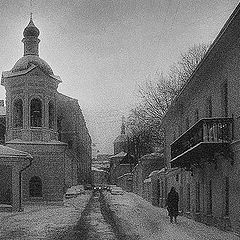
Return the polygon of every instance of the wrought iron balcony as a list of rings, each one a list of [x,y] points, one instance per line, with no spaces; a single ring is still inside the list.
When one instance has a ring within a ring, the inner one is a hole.
[[[213,159],[213,154],[217,152],[226,154],[230,153],[229,147],[231,142],[233,138],[233,118],[205,118],[200,120],[183,134],[176,140],[171,144],[171,163],[172,167],[185,167],[189,168],[193,164],[197,163],[202,158],[209,159]]]

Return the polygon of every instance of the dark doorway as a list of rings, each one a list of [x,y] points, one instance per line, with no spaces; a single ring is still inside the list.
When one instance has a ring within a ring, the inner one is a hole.
[[[29,191],[30,197],[42,197],[42,182],[40,177],[35,176],[31,178],[29,182]]]
[[[0,204],[5,204],[12,205],[12,166],[0,165]]]

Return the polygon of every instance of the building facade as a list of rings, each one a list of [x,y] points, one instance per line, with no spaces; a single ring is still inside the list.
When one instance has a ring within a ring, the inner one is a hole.
[[[61,200],[66,188],[74,184],[81,182],[87,182],[91,181],[91,140],[87,130],[81,110],[76,100],[61,94],[57,91],[58,85],[61,81],[59,76],[54,75],[53,70],[44,60],[39,57],[39,30],[34,24],[31,17],[30,21],[23,33],[24,55],[18,60],[10,71],[6,71],[2,73],[1,84],[6,88],[6,136],[5,134],[6,145],[12,148],[29,153],[33,158],[32,166],[23,173],[23,198],[26,200],[43,200],[47,201],[56,200]]]
[[[166,175],[165,181],[169,181],[166,185],[176,185],[180,195],[180,207],[183,213],[195,218],[200,221],[220,227],[224,229],[231,229],[239,233],[240,231],[240,192],[238,191],[240,187],[240,121],[240,108],[239,104],[240,94],[240,58],[239,43],[240,35],[239,31],[240,17],[240,6],[239,4],[226,23],[189,80],[175,99],[164,117],[162,125],[165,131],[165,145],[167,164],[168,168],[178,168],[175,173],[171,173],[171,177]],[[178,182],[175,181],[178,175]]]

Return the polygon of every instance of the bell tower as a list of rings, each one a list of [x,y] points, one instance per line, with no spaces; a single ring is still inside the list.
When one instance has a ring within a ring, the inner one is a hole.
[[[6,71],[2,73],[1,84],[6,88],[6,145],[12,148],[29,153],[33,156],[33,161],[31,167],[24,172],[22,177],[23,199],[33,201],[45,200],[43,201],[61,200],[64,194],[66,169],[65,160],[66,143],[58,141],[57,124],[57,97],[59,93],[57,91],[58,85],[61,81],[60,77],[54,75],[52,68],[48,64],[48,63],[39,57],[39,38],[40,32],[34,23],[31,15],[30,20],[23,32],[24,37],[22,41],[24,45],[23,56],[18,60],[10,71]]]
[[[57,132],[56,101],[57,87],[61,81],[59,77],[55,76],[51,68],[44,60],[39,57],[39,38],[40,31],[34,24],[31,13],[30,21],[22,33],[24,37],[22,41],[24,45],[24,52],[23,57],[19,59],[11,70],[3,73],[1,84],[6,87],[7,122],[6,141],[11,141],[15,139],[29,142],[34,141],[42,141],[47,142],[58,139]]]

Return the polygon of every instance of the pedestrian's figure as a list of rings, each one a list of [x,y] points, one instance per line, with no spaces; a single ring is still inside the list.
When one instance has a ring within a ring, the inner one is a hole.
[[[173,186],[168,194],[166,204],[171,224],[173,221],[173,217],[175,221],[175,223],[177,223],[177,219],[178,213],[179,215],[178,208],[179,196],[174,187]]]

